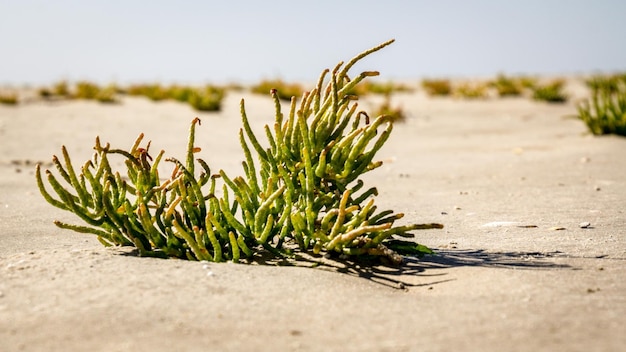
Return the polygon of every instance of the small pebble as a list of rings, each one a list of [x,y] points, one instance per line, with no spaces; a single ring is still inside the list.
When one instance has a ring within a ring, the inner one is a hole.
[[[599,191],[602,189],[598,186],[595,186],[594,190],[595,188],[595,191]]]
[[[589,222],[581,222],[579,225],[580,228],[589,228],[591,225],[591,223]]]

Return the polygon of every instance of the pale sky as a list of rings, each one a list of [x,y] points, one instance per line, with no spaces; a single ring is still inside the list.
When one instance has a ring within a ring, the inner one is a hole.
[[[234,0],[208,1],[118,0],[100,1],[78,0],[0,0],[0,84],[47,84],[63,79],[74,81],[86,79],[104,83],[138,83],[158,81],[164,83],[249,83],[265,78],[315,81],[322,70],[388,39],[395,38],[396,43],[367,59],[353,71],[379,70],[383,79],[490,76],[500,73],[515,74],[558,74],[626,71],[626,1],[616,0],[368,0],[356,1],[326,0],[292,1],[272,0],[256,1]]]

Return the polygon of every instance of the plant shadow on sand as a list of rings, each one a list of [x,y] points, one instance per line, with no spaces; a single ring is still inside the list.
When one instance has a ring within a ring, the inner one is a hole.
[[[265,265],[277,265],[307,267],[344,274],[365,279],[384,286],[397,289],[405,289],[411,287],[426,287],[453,280],[447,278],[448,272],[437,272],[436,269],[448,269],[458,267],[478,267],[537,270],[546,269],[576,269],[569,265],[556,263],[549,260],[551,258],[562,258],[569,257],[563,252],[492,252],[480,249],[478,250],[437,250],[435,255],[428,255],[422,258],[406,257],[401,266],[387,265],[376,258],[371,260],[364,258],[352,260],[323,256],[311,256],[307,254],[299,254],[296,260],[291,259],[275,260],[277,259],[256,258],[255,263]],[[434,280],[424,283],[411,283],[406,280],[407,276],[429,277]]]
[[[379,257],[369,258],[344,259],[339,256],[330,256],[314,255],[300,252],[295,257],[285,258],[277,258],[266,253],[257,253],[253,259],[241,261],[250,265],[287,266],[309,268],[337,273],[360,278],[394,289],[407,289],[413,287],[428,287],[456,279],[446,277],[450,272],[440,272],[439,269],[452,269],[458,267],[480,267],[523,270],[560,270],[564,269],[578,270],[570,265],[556,263],[550,260],[554,258],[572,258],[563,252],[494,252],[481,249],[455,250],[445,250],[437,250],[435,255],[427,255],[422,258],[406,257],[401,265],[392,265],[381,261]],[[127,251],[118,251],[120,255],[139,257],[139,253],[135,248]],[[427,282],[419,283],[412,283],[410,278],[415,276],[432,279]]]

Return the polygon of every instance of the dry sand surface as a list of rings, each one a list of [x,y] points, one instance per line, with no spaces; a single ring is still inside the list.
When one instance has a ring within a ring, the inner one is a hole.
[[[378,155],[386,164],[365,177],[368,184],[379,186],[378,205],[406,214],[405,222],[442,222],[444,230],[416,231],[416,240],[437,250],[438,254],[419,261],[410,258],[402,268],[371,267],[335,261],[319,267],[204,263],[136,257],[130,250],[103,248],[95,237],[61,230],[52,225],[54,218],[79,224],[72,214],[53,208],[39,195],[34,178],[34,162],[48,162],[65,144],[77,165],[90,157],[95,135],[115,146],[129,148],[138,134],[144,132],[155,150],[165,149],[170,156],[183,157],[189,123],[196,115],[203,120],[197,138],[202,157],[214,168],[238,175],[242,156],[236,135],[240,126],[238,100],[245,95],[249,116],[257,130],[273,119],[273,106],[269,98],[231,91],[220,114],[198,113],[176,102],[152,103],[142,98],[125,98],[119,106],[80,101],[47,103],[35,101],[15,107],[0,106],[0,351],[585,351],[624,351],[626,338],[626,138],[590,136],[581,121],[565,117],[576,113],[575,101],[562,105],[541,104],[525,98],[493,99],[477,101],[426,98],[422,92],[395,95],[393,104],[400,104],[409,115],[406,122],[396,125],[391,138]],[[580,83],[569,83],[575,97],[584,95]],[[366,108],[381,100],[374,97],[362,100]],[[591,222],[590,228],[580,228],[581,222]]]

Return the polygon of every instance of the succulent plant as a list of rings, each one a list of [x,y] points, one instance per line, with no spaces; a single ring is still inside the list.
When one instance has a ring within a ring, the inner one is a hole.
[[[543,85],[537,84],[532,87],[533,94],[532,97],[535,100],[539,101],[543,101],[551,103],[563,103],[567,101],[568,97],[563,91],[564,80],[555,80]]]
[[[426,91],[428,95],[433,96],[447,96],[451,94],[452,88],[449,80],[445,79],[424,79],[422,82],[422,86]]]
[[[242,125],[239,137],[244,156],[242,176],[230,177],[222,169],[214,175],[205,161],[194,157],[200,150],[195,144],[195,131],[201,120],[195,118],[191,124],[185,161],[172,158],[163,159],[164,151],[151,158],[149,143],[142,147],[143,135],[139,136],[129,151],[114,149],[96,139],[94,157],[77,170],[73,166],[66,148],[62,148],[63,158],[52,158],[60,178],[46,169],[46,177],[56,196],[47,191],[39,165],[36,171],[38,187],[46,200],[54,206],[74,213],[88,225],[77,226],[55,221],[59,227],[97,235],[104,245],[129,245],[137,247],[141,255],[219,261],[252,258],[262,250],[278,257],[291,256],[298,252],[335,253],[350,256],[373,256],[400,263],[403,255],[422,255],[431,252],[429,248],[404,238],[414,236],[409,232],[419,229],[442,228],[441,224],[416,224],[393,226],[403,216],[390,210],[379,211],[374,203],[376,188],[366,188],[360,176],[381,166],[382,162],[374,160],[375,155],[389,137],[393,128],[392,117],[383,115],[371,120],[365,111],[359,111],[354,96],[346,94],[367,77],[378,75],[378,72],[364,72],[350,80],[347,72],[358,60],[391,44],[391,40],[358,55],[344,66],[341,62],[331,71],[325,69],[314,89],[303,94],[298,104],[293,96],[288,112],[283,113],[277,90],[270,91],[275,107],[275,124],[265,127],[266,141],[263,145],[250,127],[243,99],[240,106]],[[125,158],[125,176],[114,170],[109,159],[116,156]],[[171,163],[172,171],[167,179],[160,178],[158,169],[162,160]]]
[[[596,135],[611,134],[626,136],[626,80],[612,85],[599,85],[592,91],[592,95],[588,100],[581,102],[578,106],[578,118],[585,122],[591,132]]]

